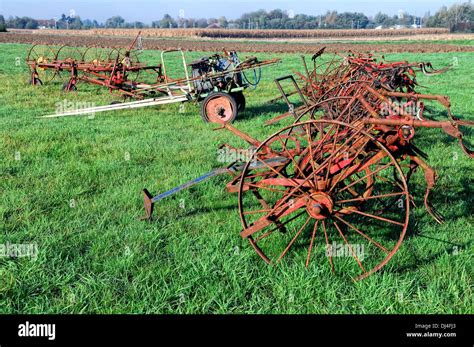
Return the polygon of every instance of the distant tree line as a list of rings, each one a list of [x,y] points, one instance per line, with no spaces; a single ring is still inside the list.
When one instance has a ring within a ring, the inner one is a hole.
[[[427,19],[426,25],[430,27],[447,27],[452,30],[461,29],[464,27],[468,27],[472,32],[474,20],[474,8],[471,1],[465,3],[459,4],[455,4],[448,8],[444,6],[437,12],[432,16]]]
[[[329,11],[322,15],[295,14],[291,12],[278,9],[270,11],[260,10],[243,14],[239,19],[229,20],[224,17],[216,18],[200,19],[180,17],[174,18],[168,14],[164,15],[162,19],[154,21],[150,25],[142,22],[128,22],[120,16],[114,16],[108,19],[103,23],[88,19],[83,20],[78,16],[67,16],[63,13],[59,19],[45,23],[39,20],[27,17],[11,17],[6,20],[0,14],[0,30],[7,28],[36,29],[41,26],[54,27],[61,29],[119,28],[203,28],[210,27],[252,29],[361,29],[382,27],[386,28],[395,27],[423,26],[428,27],[445,27],[454,30],[465,30],[472,31],[474,19],[474,8],[471,0],[461,4],[455,4],[448,8],[444,6],[433,15],[428,12],[421,17],[401,12],[396,15],[389,15],[379,12],[374,17],[369,17],[362,13],[356,12],[345,12]]]
[[[4,15],[0,15],[0,32],[5,32],[6,30],[6,25],[5,20],[3,16]]]
[[[2,14],[1,16],[0,14],[0,26],[3,26],[2,25],[7,28],[31,29],[34,29],[38,28],[38,24],[37,20],[34,19],[29,17],[11,17],[6,20],[5,19]]]

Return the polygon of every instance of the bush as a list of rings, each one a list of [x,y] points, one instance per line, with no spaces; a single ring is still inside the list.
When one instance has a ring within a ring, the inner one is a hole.
[[[4,24],[0,24],[0,32],[7,32],[6,28]]]

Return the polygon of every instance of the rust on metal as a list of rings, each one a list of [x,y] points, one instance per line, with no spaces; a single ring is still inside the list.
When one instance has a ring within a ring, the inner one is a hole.
[[[257,140],[227,123],[221,126],[247,142],[252,150],[246,160],[236,161],[220,172],[230,174],[231,179],[227,186],[227,191],[238,193],[238,207],[242,228],[240,234],[266,263],[277,263],[293,252],[293,259],[302,258],[307,268],[316,256],[318,265],[322,262],[321,255],[329,261],[329,269],[333,272],[339,271],[337,264],[355,280],[366,278],[386,265],[399,249],[409,226],[410,211],[415,201],[407,186],[413,173],[418,167],[423,170],[426,183],[424,202],[427,212],[440,224],[444,217],[430,204],[429,197],[436,184],[437,173],[426,161],[426,156],[415,144],[420,128],[439,129],[457,140],[466,154],[473,158],[473,152],[465,145],[461,128],[474,126],[474,122],[459,119],[452,114],[449,97],[417,92],[416,70],[426,74],[444,73],[447,69],[434,70],[430,63],[388,62],[370,55],[352,53],[345,56],[335,56],[321,63],[323,48],[312,57],[313,67],[311,71],[303,58],[304,74],[289,75],[274,80],[282,96],[273,100],[282,100],[288,104],[289,111],[269,122],[273,124],[294,117],[293,122],[263,140]],[[426,105],[428,103],[438,104],[446,109],[447,119],[437,120]],[[152,210],[147,202],[158,201],[165,193],[154,198],[145,194],[145,208],[149,217]],[[286,92],[281,84],[288,80],[295,90]],[[345,248],[349,261],[341,260],[338,251]],[[289,100],[294,95],[301,101],[297,107]],[[360,253],[360,244],[366,245]]]

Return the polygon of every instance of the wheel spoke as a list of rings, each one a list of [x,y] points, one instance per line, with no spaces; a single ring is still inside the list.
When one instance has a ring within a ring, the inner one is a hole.
[[[351,212],[353,212],[364,216],[382,221],[396,225],[403,226],[401,227],[405,226],[405,224],[400,222],[395,221],[390,219],[374,215],[364,212],[359,211],[355,209],[351,209]]]
[[[312,146],[313,143],[311,138],[310,129],[308,128],[308,124],[306,124],[305,129],[307,136],[308,145],[308,149],[310,157],[310,163],[313,170],[314,172],[316,169],[316,168],[313,155]]]
[[[308,217],[306,221],[293,238],[290,242],[285,249],[278,258],[276,262],[278,263],[286,254],[296,240],[309,222],[312,218],[310,217]]]
[[[282,190],[274,188],[271,188],[265,185],[259,185],[257,181],[257,183],[247,183],[245,184],[252,188],[260,188],[269,191],[277,193],[283,194],[288,191],[286,190]]]
[[[331,159],[328,164],[327,167],[326,171],[325,184],[325,189],[327,189],[329,183],[328,183],[330,171],[331,166],[333,162],[333,159]],[[339,133],[339,125],[338,123],[337,129],[334,135],[334,139],[332,148],[331,153],[335,151],[336,143],[338,139],[337,136]]]
[[[290,218],[286,221],[278,223],[276,227],[270,230],[256,239],[262,239],[272,233],[280,229],[290,222],[297,219],[299,217],[305,213],[305,211],[303,211]]]
[[[348,165],[343,170],[338,176],[339,176],[337,180],[331,187],[329,190],[329,192],[333,192],[332,191],[340,181],[344,179],[344,177],[347,173],[347,171],[354,166]],[[355,160],[365,147],[369,141],[368,139],[358,150],[355,154],[354,156],[354,160]]]
[[[367,178],[388,167],[392,165],[392,163],[388,163],[382,167],[370,172],[370,173],[354,181],[348,185],[342,188],[338,191],[340,193],[353,186],[359,182]]]
[[[389,252],[388,250],[379,243],[374,240],[367,235],[362,232],[355,227],[350,223],[345,220],[339,216],[335,215],[334,217],[336,218],[358,233],[365,238],[371,242],[383,251],[388,254]]]
[[[386,178],[382,177],[378,175],[376,177],[383,181],[392,185],[395,187],[402,189],[404,188],[400,185],[400,184],[396,182],[392,182],[392,181]]]
[[[289,152],[286,146],[280,136],[277,137],[284,149],[287,154],[289,159],[292,161],[294,166],[295,166],[295,170],[298,170],[303,178],[307,178],[299,166],[296,162],[294,158]],[[315,188],[314,183],[310,181],[313,188]]]
[[[273,172],[285,179],[291,180],[295,185],[295,186],[294,190],[300,190],[301,193],[304,194],[306,193],[299,188],[308,180],[308,178],[306,178],[304,179],[302,184],[297,184],[299,183],[290,178],[285,177],[283,174],[278,171],[277,171],[269,165],[263,160],[259,158],[257,157],[259,156],[255,156],[256,159],[262,163],[269,169]]]
[[[307,256],[306,263],[306,267],[308,267],[311,255],[312,249],[313,249],[313,245],[315,238],[316,232],[318,225],[318,224],[319,221],[317,219],[314,225],[314,226],[310,243]]]
[[[301,186],[306,183],[306,181],[313,178],[317,174],[324,169],[325,166],[332,156],[334,156],[340,152],[347,144],[350,141],[358,134],[362,131],[362,128],[358,128],[356,132],[346,139],[345,143],[338,149],[329,157],[325,159],[323,163],[319,165],[318,169],[312,172],[311,175],[304,179],[302,183],[298,186],[293,189],[292,192],[295,192]],[[290,195],[280,201],[280,205],[286,201],[289,197],[290,196],[294,194],[295,193],[290,193]],[[278,203],[274,208],[275,210],[279,207]],[[262,160],[257,157],[257,159],[261,161]],[[264,164],[268,166],[266,163]]]
[[[332,258],[332,256],[330,250],[329,240],[327,232],[326,225],[325,221],[323,219],[322,223],[323,231],[325,236],[326,246],[326,256],[328,257],[331,269],[334,274],[335,271],[334,264]]]
[[[343,240],[350,250],[350,251],[364,274],[366,273],[366,271],[363,266],[361,262],[355,253],[352,247],[348,242],[342,231],[336,221],[332,220],[334,221],[332,221],[339,233]]]
[[[248,211],[244,211],[243,214],[248,215],[252,214],[265,213],[270,211],[270,209],[260,209],[262,210]]]
[[[399,199],[408,194],[405,174],[400,168],[397,157],[373,136],[366,125],[346,124],[338,120],[322,119],[299,122],[301,117],[311,117],[305,110],[298,110],[299,117],[293,125],[286,127],[261,142],[252,158],[254,164],[247,163],[242,171],[239,190],[239,210],[243,228],[240,235],[248,239],[262,259],[270,263],[279,263],[288,253],[301,255],[307,269],[313,259],[317,259],[319,248],[325,246],[331,272],[346,271],[355,280],[366,277],[382,268],[393,256],[400,246],[408,225],[409,207],[387,210],[382,205],[391,205],[393,200]],[[344,87],[343,100],[336,99],[328,103],[323,101],[319,106],[323,117],[330,117],[329,112],[336,118],[351,120],[355,118],[350,115],[360,107],[361,101],[351,96],[356,90],[354,84],[348,84]],[[346,258],[338,258],[333,249],[336,242],[344,249]],[[386,241],[383,234],[392,239],[392,233],[401,234],[396,242]],[[267,158],[280,157],[284,163],[275,165]],[[359,254],[358,242],[366,246],[365,254]],[[318,246],[319,232],[324,239]]]
[[[390,197],[403,195],[406,193],[402,192],[397,192],[395,193],[390,193],[365,197],[361,197],[352,199],[341,200],[335,201],[335,204],[340,204],[347,203],[351,202],[364,201],[372,199],[377,199],[386,197]]]

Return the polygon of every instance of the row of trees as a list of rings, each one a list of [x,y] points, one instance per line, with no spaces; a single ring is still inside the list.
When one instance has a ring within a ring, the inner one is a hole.
[[[361,13],[337,13],[336,11],[328,12],[324,15],[316,16],[301,14],[294,14],[290,11],[285,11],[278,9],[267,12],[263,10],[243,14],[241,17],[235,20],[229,20],[225,17],[204,19],[184,18],[173,19],[168,13],[161,20],[152,22],[152,27],[157,28],[204,28],[215,25],[224,28],[261,29],[304,29],[327,28],[366,28],[370,22],[369,18],[365,15]]]
[[[410,14],[401,12],[392,16],[380,12],[370,18],[363,13],[353,12],[339,13],[335,11],[329,11],[325,14],[316,16],[301,14],[295,14],[291,11],[285,11],[278,9],[270,11],[261,10],[243,14],[239,19],[227,21],[226,17],[203,19],[186,18],[182,12],[179,18],[174,18],[167,13],[161,20],[153,21],[150,25],[140,22],[134,22],[130,23],[120,16],[114,16],[108,19],[103,23],[87,19],[83,20],[78,16],[71,15],[69,16],[63,15],[50,26],[63,29],[116,28],[205,28],[211,26],[217,26],[223,28],[261,29],[315,29],[319,28],[334,29],[357,29],[383,27],[421,25],[429,27],[446,27],[455,30],[462,22],[471,31],[474,20],[474,9],[470,0],[469,2],[453,5],[449,8],[443,7],[432,16],[429,12],[422,17],[417,17]],[[7,21],[0,15],[0,30],[2,25],[12,28],[35,29],[41,25],[40,21],[27,17],[10,17]]]
[[[23,29],[34,29],[38,28],[38,21],[32,18],[28,17],[16,17],[14,18],[12,17],[7,20],[2,16],[4,15],[0,15],[0,27],[16,28]]]
[[[1,14],[0,17],[0,32],[5,32],[6,30],[6,26],[4,17]]]
[[[59,29],[87,29],[101,26],[98,22],[94,20],[93,21],[86,19],[83,22],[79,16],[66,16],[64,13],[60,18],[56,20],[55,19],[47,20],[40,20],[29,17],[11,17],[6,20],[3,15],[0,15],[0,28],[3,26],[7,28],[26,29],[38,29],[40,26],[55,27]]]
[[[434,15],[429,17],[426,22],[427,26],[434,27],[447,27],[453,30],[457,28],[461,23],[469,23],[470,27],[474,21],[474,8],[470,0],[469,2],[461,4],[455,4],[448,8],[444,6]]]

